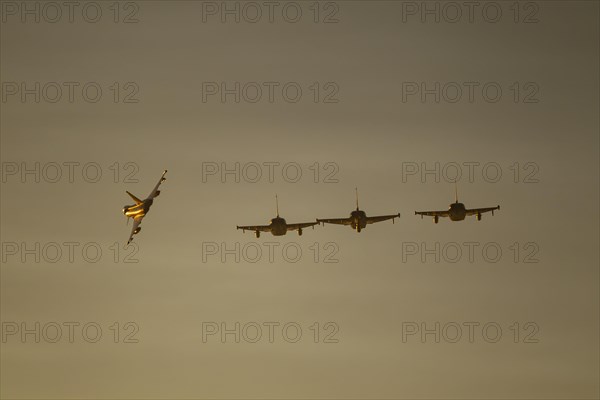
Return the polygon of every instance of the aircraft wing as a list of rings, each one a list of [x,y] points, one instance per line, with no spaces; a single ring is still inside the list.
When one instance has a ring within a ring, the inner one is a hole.
[[[297,230],[303,228],[310,227],[318,224],[318,222],[311,222],[307,223],[303,223],[287,224],[287,230],[290,231]]]
[[[134,221],[132,229],[127,245],[129,245],[133,239],[133,236],[137,233],[134,231],[136,231],[141,223],[143,217],[133,217]]]
[[[247,231],[246,230],[255,232],[258,231],[266,232],[270,232],[271,230],[269,225],[260,225],[258,226],[237,226],[237,229],[242,229],[243,231]]]
[[[332,219],[317,219],[317,223],[325,223],[343,225],[351,225],[354,219],[350,218],[334,218]]]
[[[449,215],[449,211],[447,210],[443,211],[424,211],[418,212],[420,211],[415,211],[415,215],[427,216],[431,216],[436,217],[434,216],[443,217],[448,217]]]
[[[466,210],[466,214],[469,216],[475,215],[482,214],[486,212],[492,212],[495,210],[499,210],[500,208],[499,204],[498,206],[494,207],[481,208],[471,209]]]
[[[390,220],[394,221],[395,218],[400,218],[400,213],[393,215],[377,216],[367,217],[367,221],[366,219],[367,224],[370,224],[379,222],[392,219]]]
[[[158,195],[159,191],[158,189],[162,182],[163,182],[167,179],[164,177],[167,172],[167,170],[165,170],[162,175],[159,181],[154,188],[148,197],[149,198],[154,198]]]

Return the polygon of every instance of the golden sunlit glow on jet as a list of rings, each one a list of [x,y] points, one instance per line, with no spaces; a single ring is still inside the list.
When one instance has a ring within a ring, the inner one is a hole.
[[[125,192],[134,200],[135,204],[133,205],[124,205],[122,212],[127,218],[127,222],[129,222],[129,218],[133,218],[134,221],[131,233],[127,244],[131,243],[133,236],[141,231],[140,225],[143,218],[149,211],[154,199],[160,195],[160,190],[158,190],[160,184],[166,180],[165,175],[168,172],[165,169],[160,179],[148,197],[143,201],[128,191]]]

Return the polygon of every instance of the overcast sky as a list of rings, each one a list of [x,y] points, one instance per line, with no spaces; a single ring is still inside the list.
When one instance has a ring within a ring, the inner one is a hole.
[[[2,2],[1,40],[1,314],[2,326],[0,396],[7,398],[595,398],[599,397],[599,243],[598,3],[585,1],[492,2],[470,9],[462,3],[367,1],[252,3],[138,1],[119,4],[100,2],[55,8],[35,2]],[[359,188],[360,206],[369,215],[402,213],[399,220],[370,225],[359,234],[344,226],[329,225],[279,237],[235,230],[236,225],[265,224],[275,215],[275,194],[279,195],[280,215],[292,223],[347,216],[355,208],[354,187]],[[145,198],[166,168],[168,177],[131,248],[123,248],[131,229],[120,209],[131,202],[125,190]],[[500,211],[460,222],[417,217],[413,211],[445,210],[453,200],[457,173],[459,200],[469,208],[501,205]]]

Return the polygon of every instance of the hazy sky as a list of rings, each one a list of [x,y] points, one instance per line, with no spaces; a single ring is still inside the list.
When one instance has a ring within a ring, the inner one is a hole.
[[[2,327],[0,389],[1,398],[589,398],[599,397],[599,56],[599,3],[591,1],[483,2],[471,10],[464,3],[379,1],[291,2],[210,2],[192,1],[82,2],[72,7],[2,1],[1,18],[1,313]],[[280,215],[292,223],[347,216],[354,208],[354,188],[359,187],[361,209],[372,215],[402,213],[401,219],[369,226],[358,235],[348,227],[329,225],[279,237],[235,230],[236,225],[266,224],[275,214],[274,194],[279,194]],[[124,190],[145,198],[165,168],[169,171],[160,195],[130,249],[123,248],[131,229],[120,210],[131,201]],[[460,166],[459,199],[469,207],[502,206],[495,214],[456,222],[415,217],[414,210],[445,210],[453,200],[456,166]]]

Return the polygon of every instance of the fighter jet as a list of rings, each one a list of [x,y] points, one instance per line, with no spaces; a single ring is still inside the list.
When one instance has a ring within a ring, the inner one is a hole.
[[[276,212],[277,214],[275,218],[271,219],[269,225],[245,226],[237,226],[237,229],[242,229],[244,233],[247,230],[254,231],[257,239],[259,238],[261,232],[270,232],[274,236],[280,236],[284,235],[289,231],[297,230],[299,235],[303,233],[302,229],[311,226],[317,225],[317,222],[298,223],[292,224],[287,224],[285,219],[279,216],[278,202],[278,198],[276,194]]]
[[[486,212],[491,212],[494,216],[494,210],[499,210],[501,206],[483,208],[467,209],[464,204],[458,201],[458,196],[456,186],[455,189],[455,202],[449,205],[448,211],[415,211],[415,215],[428,216],[433,216],[436,225],[439,221],[439,217],[449,217],[451,221],[460,221],[464,220],[466,216],[476,215],[479,222],[482,218],[482,214]]]
[[[133,218],[134,221],[132,229],[127,245],[133,240],[133,236],[141,231],[140,225],[142,220],[148,212],[153,203],[154,199],[160,195],[159,185],[166,180],[165,175],[168,172],[165,169],[159,181],[149,195],[145,200],[141,200],[127,190],[126,193],[137,203],[133,205],[127,205],[123,207],[123,213],[127,218],[127,222],[129,222],[129,218]]]
[[[357,188],[355,188],[356,196],[356,210],[351,212],[349,217],[347,218],[321,219],[317,219],[317,222],[324,224],[326,223],[344,225],[349,225],[355,230],[360,233],[363,228],[370,224],[387,220],[391,219],[394,224],[395,218],[400,218],[400,213],[392,215],[376,216],[368,217],[364,211],[359,209],[358,194]]]

